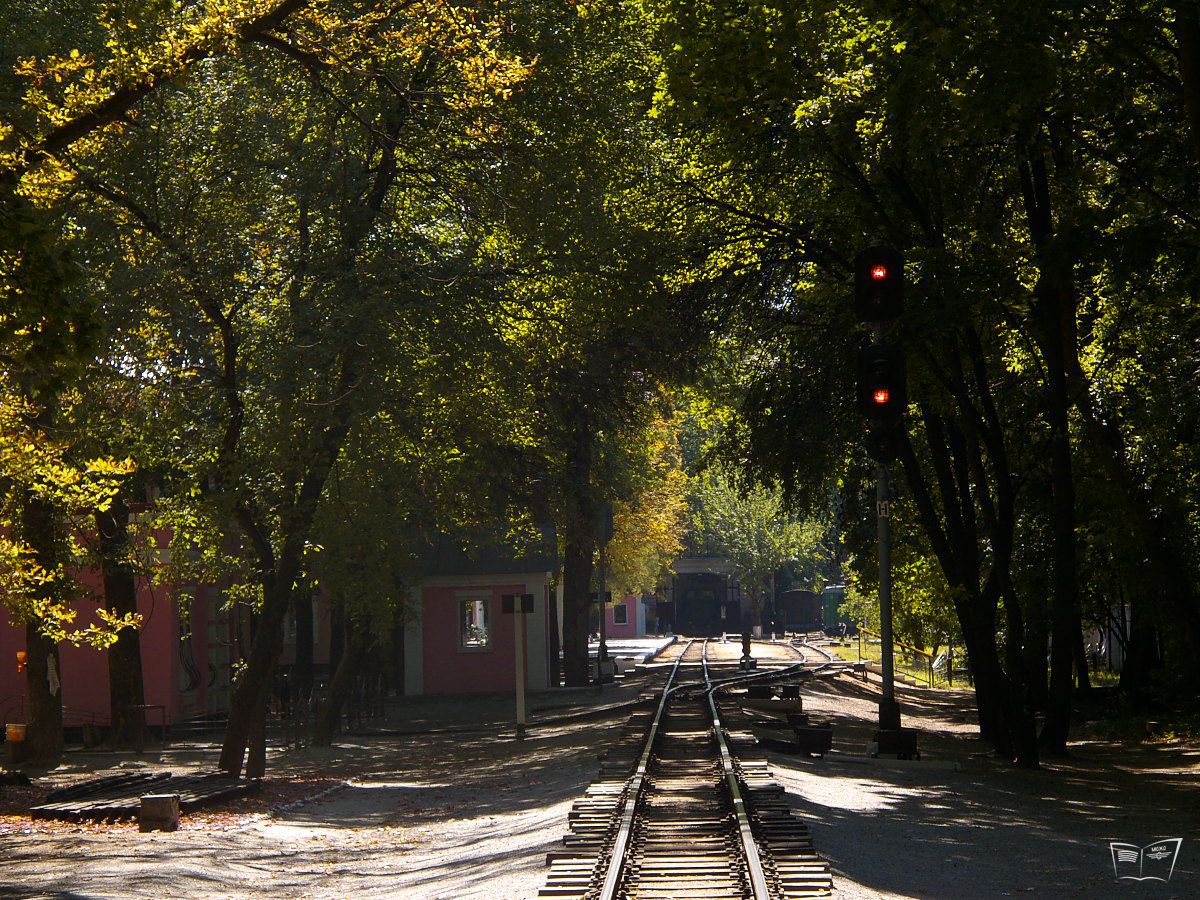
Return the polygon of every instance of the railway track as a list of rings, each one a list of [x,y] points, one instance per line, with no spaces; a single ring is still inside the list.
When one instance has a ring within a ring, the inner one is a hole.
[[[827,865],[814,853],[806,825],[792,814],[773,780],[736,703],[723,699],[708,667],[707,641],[691,641],[673,667],[661,695],[644,697],[644,704],[631,718],[593,785],[570,813],[572,833],[564,838],[565,850],[549,854],[550,872],[541,896],[590,900],[688,900],[736,898],[776,900],[829,895],[832,885]]]
[[[791,644],[792,648],[799,653],[804,663],[810,663],[815,660],[819,664],[846,664],[845,662],[822,648],[810,643],[806,637],[802,640],[794,640]],[[820,659],[814,659],[819,655]]]

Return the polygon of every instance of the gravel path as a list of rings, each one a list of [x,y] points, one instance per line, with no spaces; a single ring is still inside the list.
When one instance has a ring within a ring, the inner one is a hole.
[[[542,728],[520,744],[499,731],[467,735],[442,734],[341,743],[336,749],[296,753],[295,767],[330,774],[356,773],[348,786],[322,799],[230,831],[141,834],[127,830],[0,836],[0,896],[98,898],[163,897],[299,897],[524,898],[534,896],[543,883],[545,853],[562,838],[570,805],[595,775],[609,720]]]
[[[976,737],[967,692],[897,691],[906,712],[905,725],[921,730],[922,762],[868,761],[862,753],[875,725],[877,694],[875,687],[844,676],[806,690],[805,709],[835,720],[835,753],[820,760],[771,753],[773,774],[786,789],[791,805],[808,818],[817,850],[832,863],[836,896],[848,900],[883,897],[946,898],[1006,897],[1071,898],[1200,897],[1200,748],[1178,746],[1136,747],[1095,742],[1074,744],[1070,761],[1047,761],[1041,771],[1023,771],[993,760]],[[1142,846],[1165,836],[1185,839],[1170,884],[1116,882],[1108,843],[1117,840]]]
[[[325,788],[339,778],[349,783],[319,799],[267,815],[261,812],[212,829],[145,835],[123,828],[0,834],[0,897],[124,898],[177,897],[295,898],[376,897],[511,900],[534,897],[545,880],[544,856],[565,834],[570,805],[596,775],[599,755],[625,712],[611,709],[606,718],[540,724],[523,743],[499,725],[423,734],[384,734],[345,740],[334,748],[287,753],[275,759],[271,770]],[[993,761],[976,738],[967,692],[899,690],[908,724],[921,730],[922,763],[867,761],[862,754],[875,725],[876,685],[842,676],[805,687],[805,710],[835,719],[835,752],[819,761],[772,753],[773,770],[794,807],[810,820],[817,849],[829,859],[835,872],[835,897],[857,900],[878,897],[962,898],[1007,897],[1200,897],[1200,749],[1181,746],[1136,747],[1094,742],[1075,745],[1073,758],[1027,773]],[[1171,884],[1115,882],[1108,841],[1146,844],[1157,838],[1178,836],[1185,841]],[[448,703],[440,720],[461,723],[464,707]],[[435,704],[425,704],[426,726],[440,721]],[[616,692],[594,701],[608,705],[623,695]],[[494,722],[507,716],[507,708],[496,707]]]

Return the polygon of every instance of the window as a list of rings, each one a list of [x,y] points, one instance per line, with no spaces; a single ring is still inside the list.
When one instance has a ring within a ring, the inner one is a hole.
[[[477,650],[488,649],[490,645],[489,604],[486,598],[459,599],[460,649]]]
[[[623,602],[613,608],[613,619],[614,625],[624,625],[628,624],[628,605]]]

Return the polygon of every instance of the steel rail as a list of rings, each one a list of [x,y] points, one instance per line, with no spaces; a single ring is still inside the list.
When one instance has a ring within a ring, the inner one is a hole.
[[[672,685],[684,657],[696,640],[689,640],[673,666],[669,675],[635,772],[627,784],[621,821],[609,861],[605,879],[598,900],[615,900],[631,836],[639,798],[645,785],[647,772],[659,726],[669,697],[676,689]]]
[[[837,659],[834,655],[812,644],[806,639],[805,639],[800,642],[800,646],[804,648],[813,650],[822,655],[831,663],[836,661]],[[791,646],[795,647],[798,646],[794,644]]]
[[[608,863],[605,880],[596,900],[616,900],[631,839],[639,800],[646,783],[650,761],[666,704],[672,695],[701,687],[708,701],[725,777],[738,822],[739,837],[750,878],[753,900],[770,900],[771,896],[742,796],[738,779],[714,697],[716,690],[747,682],[779,678],[805,671],[805,663],[714,680],[709,673],[707,654],[709,639],[703,639],[701,660],[704,679],[703,686],[674,683],[685,655],[696,642],[693,638],[685,646],[671,669],[636,768],[625,789],[620,823]],[[815,674],[830,666],[824,663],[810,672]]]
[[[703,669],[706,686],[706,695],[721,758],[723,771],[732,800],[738,824],[739,837],[754,900],[772,900],[766,880],[761,859],[741,792],[736,769],[733,762],[715,700],[715,691],[720,685],[713,684],[708,672],[707,641],[704,646]]]

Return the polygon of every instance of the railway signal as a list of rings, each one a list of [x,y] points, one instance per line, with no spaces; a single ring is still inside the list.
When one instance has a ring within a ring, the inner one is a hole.
[[[876,495],[879,565],[879,594],[882,670],[882,697],[879,704],[879,732],[875,745],[882,746],[884,737],[900,730],[900,709],[894,694],[894,657],[893,653],[890,542],[890,491],[888,463],[894,457],[903,415],[907,404],[906,364],[903,349],[884,343],[884,324],[899,318],[902,312],[905,275],[903,254],[883,241],[875,241],[859,252],[854,260],[854,305],[861,319],[874,325],[874,342],[859,353],[856,392],[859,409],[872,426],[867,448],[876,462]]]
[[[903,309],[903,297],[905,278],[903,257],[898,250],[883,241],[875,241],[855,256],[855,306],[862,319],[869,322],[879,322],[893,320],[899,317]]]
[[[903,350],[882,344],[874,344],[861,350],[858,357],[858,403],[860,411],[869,421],[878,425],[891,425],[899,422],[907,405],[906,362]]]

